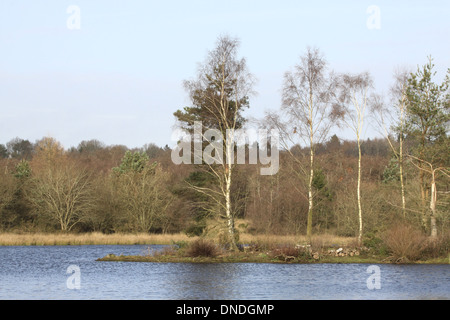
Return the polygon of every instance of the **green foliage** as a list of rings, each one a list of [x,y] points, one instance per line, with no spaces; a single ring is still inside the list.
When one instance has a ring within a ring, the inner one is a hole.
[[[450,84],[450,68],[443,83],[439,85],[433,82],[433,77],[437,74],[433,70],[434,66],[432,58],[430,56],[428,63],[421,68],[423,69],[418,68],[417,72],[412,74],[408,80],[406,91],[407,101],[407,117],[406,119],[407,133],[411,136],[415,138],[419,145],[418,152],[419,157],[425,160],[424,157],[429,154],[428,149],[433,143],[446,136],[447,126],[450,116],[449,110],[450,106],[450,98],[447,92]]]
[[[127,151],[124,156],[121,163],[118,167],[113,168],[113,172],[117,174],[121,174],[129,172],[140,173],[146,168],[148,167],[149,157],[145,152],[136,152],[132,153],[131,151]],[[156,165],[154,162],[153,167]]]
[[[383,172],[383,182],[387,184],[388,183],[396,181],[400,181],[399,166],[398,161],[396,158],[392,158],[387,166]]]
[[[192,224],[187,227],[185,231],[185,234],[190,237],[201,236],[203,233],[206,227],[206,222],[205,224],[204,220],[200,220],[202,221],[192,223]]]
[[[371,250],[375,254],[382,255],[380,256],[385,256],[389,254],[388,248],[386,246],[383,240],[376,233],[370,232],[365,235],[363,241],[363,245]]]
[[[23,179],[27,178],[31,176],[32,172],[30,165],[28,161],[23,159],[15,166],[14,175],[16,178]]]
[[[322,169],[316,169],[315,171],[314,169],[314,174],[313,178],[312,185],[316,190],[322,190],[325,188],[326,184],[326,177],[324,174]]]
[[[8,151],[5,145],[1,144],[0,145],[0,159],[5,158],[7,158],[9,155]]]

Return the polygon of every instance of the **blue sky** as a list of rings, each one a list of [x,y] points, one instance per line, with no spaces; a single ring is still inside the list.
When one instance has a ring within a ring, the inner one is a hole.
[[[208,50],[213,49],[218,35],[227,34],[241,39],[240,55],[246,58],[250,70],[258,80],[255,89],[259,94],[251,99],[251,107],[247,114],[257,118],[262,116],[265,110],[279,108],[283,74],[298,62],[307,46],[317,46],[328,60],[330,68],[338,72],[371,72],[377,91],[386,93],[391,82],[394,68],[400,66],[415,69],[426,62],[428,56],[433,55],[439,82],[450,65],[450,1],[285,1],[240,0],[225,1],[73,0],[0,0],[0,144],[17,137],[34,141],[48,135],[57,139],[67,148],[78,145],[82,140],[97,139],[107,144],[123,144],[133,148],[152,142],[161,146],[174,144],[171,138],[175,120],[172,112],[189,104],[188,97],[182,86],[182,82],[195,76],[198,63],[203,61]],[[380,9],[380,29],[369,29],[366,24],[371,15],[367,10],[373,4]],[[80,8],[80,29],[70,30],[66,22],[73,14],[67,10],[71,4]],[[378,135],[369,127],[367,137]]]

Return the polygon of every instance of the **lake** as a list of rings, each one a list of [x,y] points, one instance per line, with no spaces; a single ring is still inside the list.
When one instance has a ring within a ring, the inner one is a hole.
[[[217,264],[111,262],[100,262],[95,260],[110,253],[129,255],[137,255],[147,253],[149,245],[117,246],[93,246],[46,246],[0,247],[0,299],[49,300],[57,299],[68,300],[105,300],[109,299],[126,300],[299,300],[307,299],[322,300],[328,299],[349,300],[362,299],[366,300],[385,299],[391,300],[404,299],[450,299],[450,265],[387,265],[383,264],[372,266],[365,264],[259,264],[251,263]],[[151,250],[158,250],[163,246],[151,246]]]

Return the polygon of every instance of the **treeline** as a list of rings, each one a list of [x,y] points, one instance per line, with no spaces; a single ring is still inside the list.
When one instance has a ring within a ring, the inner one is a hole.
[[[77,147],[66,150],[55,138],[46,137],[34,143],[17,138],[1,146],[0,197],[0,225],[2,231],[52,232],[56,231],[89,232],[95,231],[105,233],[130,232],[170,233],[185,232],[192,235],[199,235],[206,231],[206,221],[213,217],[206,208],[207,197],[190,188],[189,184],[204,186],[215,183],[210,176],[199,170],[198,166],[172,164],[170,147],[161,148],[152,143],[132,150],[124,146],[108,146],[96,140],[83,141]],[[246,219],[248,232],[275,234],[305,234],[309,199],[298,196],[305,193],[307,182],[299,180],[298,165],[285,150],[280,155],[280,170],[276,176],[263,176],[259,174],[259,165],[240,165],[235,172],[232,194],[233,211],[238,219]],[[344,236],[354,236],[357,232],[357,205],[354,194],[358,158],[354,141],[340,140],[335,134],[330,140],[320,146],[317,153],[318,162],[313,184],[316,194],[316,204],[313,224],[315,233],[333,233]],[[397,219],[403,220],[397,174],[390,149],[386,139],[368,139],[363,142],[363,182],[366,232],[375,232],[388,226]],[[421,227],[420,203],[414,200],[418,197],[418,174],[413,166],[409,165],[405,175],[409,203],[415,202],[407,216],[408,221]],[[449,226],[448,214],[443,214],[439,220],[440,231],[447,230]],[[307,148],[293,148],[293,153],[306,162]],[[439,210],[443,213],[448,212],[448,203],[442,201]],[[440,192],[448,192],[448,184],[439,184]]]

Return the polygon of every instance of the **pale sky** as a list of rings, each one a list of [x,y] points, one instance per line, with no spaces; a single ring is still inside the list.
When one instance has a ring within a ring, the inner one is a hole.
[[[262,116],[265,110],[280,108],[283,74],[296,64],[308,46],[318,47],[329,63],[329,68],[339,72],[371,72],[377,91],[387,93],[394,69],[399,66],[413,68],[425,64],[430,54],[434,59],[439,80],[450,66],[450,1],[360,1],[291,1],[237,0],[225,1],[199,0],[194,1],[104,0],[0,0],[0,145],[16,137],[35,141],[45,136],[52,136],[68,148],[78,145],[82,140],[97,139],[108,145],[123,144],[131,148],[153,142],[161,146],[175,144],[171,139],[175,119],[172,112],[190,104],[181,82],[195,77],[198,63],[204,61],[207,51],[212,50],[219,35],[226,34],[241,39],[241,49],[239,55],[246,58],[250,70],[258,80],[255,89],[259,94],[251,99],[251,108],[246,114],[257,118]],[[374,11],[367,11],[372,5],[379,9],[379,19],[374,19]],[[366,137],[378,135],[367,128]],[[73,4],[80,12],[67,10]]]

